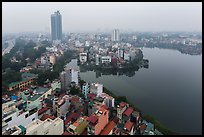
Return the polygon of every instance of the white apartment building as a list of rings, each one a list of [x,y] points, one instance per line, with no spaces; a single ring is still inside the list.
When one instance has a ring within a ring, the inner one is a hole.
[[[12,101],[2,104],[2,123],[3,123],[2,127],[2,131],[5,131],[6,129],[7,128],[12,127],[16,125],[20,125],[25,126],[27,125],[34,120],[38,118],[37,107],[31,109],[31,107],[28,111],[18,110],[18,108],[16,108],[16,103]]]
[[[103,85],[98,83],[91,83],[90,86],[90,93],[93,93],[97,95],[97,97],[101,96],[101,95],[103,92]]]
[[[64,124],[63,120],[58,117],[56,119],[52,120],[49,118],[44,121],[42,121],[38,119],[34,121],[28,125],[26,127],[26,135],[62,135],[64,131]]]
[[[107,107],[108,106],[110,108],[115,106],[115,99],[111,96],[105,93],[103,93],[102,92],[101,97],[104,98],[104,105],[105,103]]]

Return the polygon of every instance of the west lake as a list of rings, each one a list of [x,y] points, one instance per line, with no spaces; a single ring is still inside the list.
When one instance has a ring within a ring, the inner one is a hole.
[[[144,115],[149,114],[153,116],[168,128],[172,129],[172,130],[181,134],[202,134],[202,55],[191,55],[183,54],[176,50],[153,48],[141,48],[144,54],[144,58],[149,60],[149,68],[141,68],[132,76],[120,75],[116,75],[108,74],[99,76],[101,77],[96,76],[96,72],[92,71],[82,72],[80,73],[81,79],[82,79],[88,82],[98,82],[102,83],[105,87],[117,95],[125,95],[129,101],[133,103],[137,107],[141,109]]]

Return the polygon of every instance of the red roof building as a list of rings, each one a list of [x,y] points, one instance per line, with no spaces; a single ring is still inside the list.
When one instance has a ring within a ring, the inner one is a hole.
[[[103,106],[101,106],[97,111],[88,118],[89,123],[88,125],[88,129],[90,129],[92,130],[87,132],[91,135],[99,135],[100,133],[108,123],[109,122],[108,118],[109,120],[109,110],[105,109],[107,108]]]
[[[133,123],[131,121],[127,121],[124,126],[124,129],[128,131],[129,133],[131,131],[133,127]]]
[[[127,108],[123,114],[124,114],[124,115],[129,117],[133,111],[133,108],[129,107],[130,108]]]
[[[112,132],[116,125],[117,124],[113,121],[110,121],[102,131],[100,134],[101,135],[112,135]]]

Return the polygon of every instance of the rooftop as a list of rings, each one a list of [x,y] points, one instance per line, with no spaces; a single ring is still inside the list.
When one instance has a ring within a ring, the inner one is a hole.
[[[124,129],[129,131],[130,132],[132,128],[133,124],[131,121],[127,121],[124,126]]]
[[[117,124],[113,121],[110,121],[102,131],[100,134],[101,135],[108,135],[109,134],[112,129],[113,131],[113,129],[116,125]]]
[[[123,114],[129,117],[133,111],[133,108],[129,107],[130,108],[127,108]]]
[[[38,119],[34,121],[27,125],[26,128],[27,132],[29,132],[34,129],[38,127],[40,125],[44,123],[40,120]]]

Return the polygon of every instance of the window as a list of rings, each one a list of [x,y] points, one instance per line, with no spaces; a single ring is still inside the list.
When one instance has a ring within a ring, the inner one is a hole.
[[[28,114],[26,114],[25,117],[26,118],[30,115]]]
[[[12,117],[9,118],[5,120],[6,123],[12,120]]]

